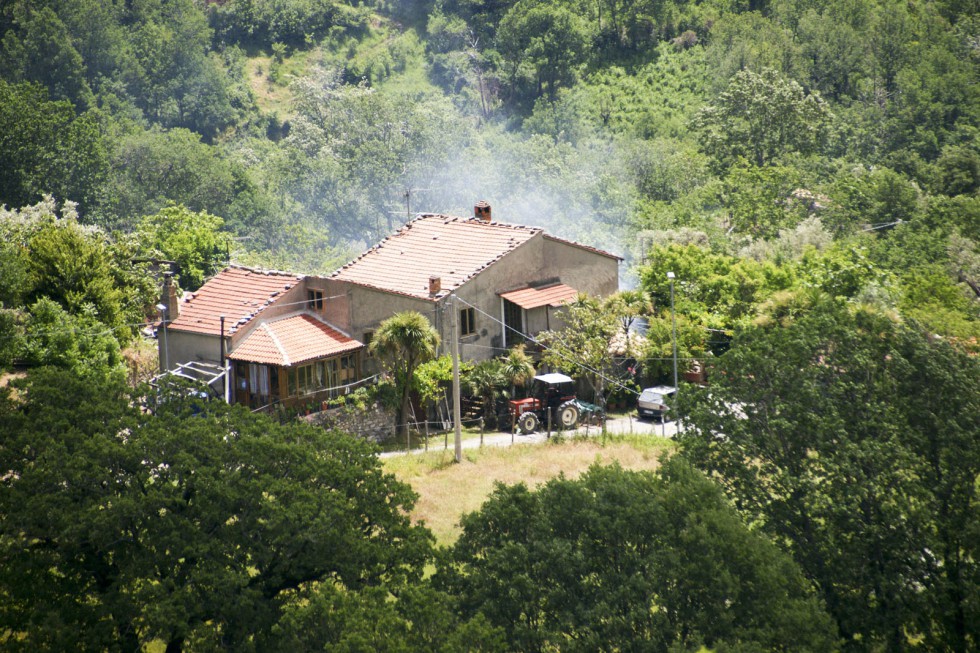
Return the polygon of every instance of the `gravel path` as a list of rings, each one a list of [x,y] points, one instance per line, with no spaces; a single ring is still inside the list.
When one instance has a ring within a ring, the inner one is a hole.
[[[627,415],[610,417],[606,422],[607,433],[618,434],[644,434],[659,437],[673,438],[677,430],[677,423],[672,421],[663,424],[659,421],[647,419],[641,420]],[[547,441],[547,432],[542,430],[526,436],[519,432],[513,435],[505,432],[487,432],[483,439],[483,446],[510,446],[514,444],[539,444]],[[576,435],[595,436],[601,435],[601,427],[594,426],[576,428]],[[462,440],[462,449],[480,448],[481,440],[477,437]],[[380,454],[382,458],[407,454],[403,451],[384,452]],[[424,449],[413,449],[410,453],[424,453]],[[452,434],[449,436],[449,449],[453,448]],[[438,446],[430,446],[430,450],[440,450]]]

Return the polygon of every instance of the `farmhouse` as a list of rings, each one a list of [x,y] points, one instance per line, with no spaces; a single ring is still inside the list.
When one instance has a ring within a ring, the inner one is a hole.
[[[424,213],[329,276],[310,276],[235,267],[226,268],[185,301],[167,309],[170,316],[160,342],[162,367],[172,370],[188,362],[230,363],[230,400],[256,407],[294,403],[344,389],[377,371],[377,365],[365,351],[380,323],[400,311],[415,310],[426,316],[441,336],[444,353],[449,348],[454,295],[461,355],[470,361],[491,358],[536,332],[561,326],[555,310],[581,293],[604,297],[618,290],[618,256],[546,234],[542,228],[493,222],[488,204],[480,202],[471,218]]]

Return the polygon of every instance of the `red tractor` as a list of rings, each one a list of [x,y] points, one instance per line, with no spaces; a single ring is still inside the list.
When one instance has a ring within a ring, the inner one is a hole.
[[[534,433],[542,423],[548,424],[548,415],[551,414],[551,423],[557,429],[570,429],[575,427],[579,420],[581,409],[574,393],[574,380],[567,376],[556,372],[535,376],[533,382],[532,396],[524,399],[509,401],[510,412],[523,434]]]

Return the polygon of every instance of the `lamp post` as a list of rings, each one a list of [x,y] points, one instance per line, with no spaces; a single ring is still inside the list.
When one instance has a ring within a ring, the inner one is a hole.
[[[161,327],[163,331],[163,340],[164,358],[161,362],[161,371],[165,372],[169,371],[169,358],[167,342],[167,317],[168,307],[164,304],[161,303],[156,305],[161,317]]]
[[[678,379],[678,363],[677,348],[676,321],[674,305],[674,282],[675,276],[672,271],[668,271],[667,276],[670,282],[671,308],[672,332],[673,364],[673,375],[675,392],[674,397],[674,403],[676,404],[679,392]]]

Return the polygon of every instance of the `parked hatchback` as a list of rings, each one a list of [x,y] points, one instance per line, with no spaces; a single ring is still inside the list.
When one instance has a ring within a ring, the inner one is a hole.
[[[658,417],[662,420],[666,420],[666,415],[670,408],[670,404],[677,389],[671,386],[654,386],[656,387],[647,388],[642,391],[638,399],[637,408],[640,417]]]

